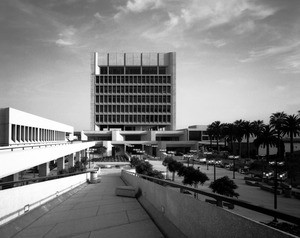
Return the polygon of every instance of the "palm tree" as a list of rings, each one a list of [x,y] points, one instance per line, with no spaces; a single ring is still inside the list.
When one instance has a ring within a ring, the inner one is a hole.
[[[255,144],[257,145],[261,145],[264,147],[266,147],[266,156],[267,162],[269,162],[268,159],[269,159],[270,151],[270,147],[275,146],[276,146],[277,143],[276,132],[270,125],[263,125],[262,128],[261,132],[254,141]]]
[[[276,112],[278,113],[273,113],[270,117],[270,125],[275,129],[277,136],[277,152],[278,156],[281,156],[281,152],[280,147],[281,143],[281,137],[283,133],[283,127],[284,121],[285,121],[287,116],[286,113],[282,112]]]
[[[253,134],[256,138],[260,136],[261,133],[264,126],[263,121],[261,120],[256,120],[252,122],[253,130]],[[256,153],[258,156],[259,152],[259,144],[258,146],[255,142],[254,145],[255,145],[257,149],[257,153]]]
[[[207,130],[206,130],[210,140],[210,146],[212,149],[212,144],[213,132],[213,128],[211,123],[209,126],[208,124]]]
[[[221,138],[224,138],[224,144],[225,148],[227,145],[228,140],[229,142],[229,136],[228,123],[222,123],[221,126]]]
[[[227,127],[226,131],[227,129],[228,138],[230,142],[231,146],[231,151],[233,154],[233,149],[234,133],[235,127],[233,123],[229,123],[227,124],[226,125],[226,129]]]
[[[254,128],[253,123],[252,123],[249,121],[244,121],[242,124],[243,129],[244,133],[245,138],[246,136],[247,144],[247,158],[250,158],[249,138],[254,134]]]
[[[221,134],[221,123],[220,121],[216,121],[211,124],[212,130],[212,132],[217,142],[217,150],[219,153],[219,141]]]
[[[239,156],[241,159],[241,143],[244,136],[244,131],[243,126],[244,122],[241,118],[240,120],[236,120],[234,123],[234,137],[237,141],[239,146]]]
[[[288,115],[285,119],[283,123],[283,127],[282,128],[284,133],[288,135],[290,138],[290,152],[292,156],[294,152],[294,147],[293,145],[294,141],[294,137],[300,134],[300,116],[298,115],[294,115],[294,114],[292,115]]]

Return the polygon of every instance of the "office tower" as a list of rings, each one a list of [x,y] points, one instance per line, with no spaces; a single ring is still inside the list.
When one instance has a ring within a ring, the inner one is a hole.
[[[98,53],[96,52],[92,54],[91,93],[91,130],[109,130],[113,128],[117,128],[123,130],[176,130],[176,52],[164,53]]]

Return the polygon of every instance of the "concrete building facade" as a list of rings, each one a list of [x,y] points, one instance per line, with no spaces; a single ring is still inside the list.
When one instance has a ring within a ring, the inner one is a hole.
[[[9,108],[0,108],[0,146],[5,146],[26,144],[39,143],[59,141],[66,141],[68,136],[72,136],[74,132],[74,127],[67,125],[44,118],[8,107]]]
[[[91,66],[91,130],[101,131],[116,128],[123,130],[136,130],[140,131],[151,130],[175,130],[176,126],[176,52],[164,53],[92,53]]]

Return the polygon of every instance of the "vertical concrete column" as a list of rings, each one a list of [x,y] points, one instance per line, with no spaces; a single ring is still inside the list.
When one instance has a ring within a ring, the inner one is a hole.
[[[58,158],[57,161],[57,172],[61,170],[65,169],[65,157],[60,157],[62,158]]]
[[[20,143],[21,141],[21,126],[19,125],[17,125],[17,139]]]
[[[80,162],[81,161],[81,157],[80,152],[76,152],[75,159],[75,161],[79,161]]]
[[[75,162],[74,161],[74,154],[73,153],[69,155],[68,156],[68,166],[69,168],[74,166]]]
[[[49,162],[39,165],[39,177],[44,177],[48,175],[49,175],[50,171],[49,166]]]

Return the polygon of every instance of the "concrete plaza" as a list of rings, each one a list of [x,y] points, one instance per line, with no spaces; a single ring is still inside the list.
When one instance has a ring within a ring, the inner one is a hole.
[[[274,207],[274,197],[273,193],[262,190],[258,187],[247,185],[246,186],[244,178],[246,176],[235,171],[235,177],[234,182],[238,185],[238,189],[236,191],[241,195],[237,198],[240,200],[246,201],[252,204],[260,206],[271,209],[275,208]],[[291,198],[284,197],[284,195],[277,195],[277,210],[295,216],[300,217],[300,200],[293,197]],[[236,206],[235,206],[234,210],[230,210],[233,212],[241,215],[258,221],[269,222],[272,218],[256,212]],[[199,185],[198,188],[204,191],[211,192],[213,191],[209,188],[210,183],[214,180],[214,170],[213,166],[209,166],[209,168],[205,165],[194,164],[194,167],[197,168],[199,167],[201,172],[206,173],[210,180],[206,182],[203,186]],[[233,171],[229,171],[228,169],[216,167],[216,179],[221,178],[219,177],[228,176],[231,180],[233,177]],[[166,171],[166,167],[162,165],[162,161],[150,161],[154,168],[160,171]],[[182,177],[178,177],[176,173],[175,178],[175,182],[182,184]],[[171,180],[172,177],[172,173],[169,172],[168,175]],[[201,199],[201,195],[199,195],[199,199],[204,200],[205,198]],[[189,165],[192,166],[192,164]]]
[[[115,188],[118,186],[125,186],[124,182],[120,179],[120,169],[108,169],[103,172],[101,183],[85,185],[74,194],[48,211],[44,206],[39,207],[41,215],[37,218],[31,214],[34,210],[19,218],[13,221],[9,225],[10,230],[5,226],[0,229],[0,238],[9,237],[28,237],[32,238],[37,237],[79,237],[83,238],[102,237],[144,237],[148,238],[157,237],[164,237],[143,208],[135,198],[119,197],[115,195]],[[20,230],[19,224],[23,224],[27,223],[26,227]]]

